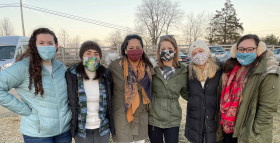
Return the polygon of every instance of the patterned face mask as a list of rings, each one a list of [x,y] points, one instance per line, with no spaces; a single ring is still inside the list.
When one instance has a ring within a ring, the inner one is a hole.
[[[83,57],[83,64],[86,69],[91,72],[93,72],[97,70],[99,68],[100,64],[100,59],[99,59],[95,57]]]
[[[208,59],[208,55],[204,52],[200,53],[199,53],[194,56],[193,57],[192,62],[193,60],[194,64],[199,65],[204,65]]]
[[[173,59],[174,57],[174,51],[172,50],[161,50],[160,53],[160,58],[165,61],[169,61]]]

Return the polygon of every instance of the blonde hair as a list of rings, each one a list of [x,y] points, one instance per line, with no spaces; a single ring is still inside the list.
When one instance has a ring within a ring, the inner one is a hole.
[[[189,77],[190,79],[194,79],[195,77],[196,76],[199,81],[205,81],[209,76],[209,79],[213,78],[215,75],[218,68],[219,68],[214,57],[212,56],[210,56],[207,61],[205,66],[204,69],[199,68],[198,65],[197,65],[192,62],[190,63],[189,70]]]
[[[174,53],[173,64],[172,62],[173,67],[178,67],[179,65],[178,61],[179,53],[179,48],[176,41],[173,37],[169,36],[162,36],[160,39],[159,44],[158,42],[157,58],[159,67],[164,67],[164,65],[162,59],[160,57],[160,48],[161,42],[166,41],[170,42],[173,46],[176,51],[176,53]]]

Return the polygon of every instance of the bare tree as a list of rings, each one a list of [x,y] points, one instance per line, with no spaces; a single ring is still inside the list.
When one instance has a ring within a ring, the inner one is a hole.
[[[65,29],[61,29],[58,35],[58,39],[61,46],[65,48],[69,47],[70,45],[70,37],[68,33],[67,33]]]
[[[1,19],[0,26],[0,32],[1,36],[9,36],[14,35],[14,28],[12,24],[9,19],[10,18],[5,17],[5,19],[4,17],[2,21]]]
[[[80,46],[80,36],[76,35],[73,39],[72,37],[70,44],[71,42],[70,46],[71,45],[70,47],[73,48],[77,48],[77,50]]]
[[[196,15],[193,13],[188,14],[186,17],[187,20],[185,24],[184,25],[183,30],[184,28],[183,32],[186,38],[186,42],[189,44],[190,44],[194,41],[195,41],[199,38],[203,38],[205,33],[205,32],[208,22],[209,24],[208,19],[204,12],[201,13]]]
[[[121,31],[117,30],[113,32],[109,35],[108,41],[110,45],[111,46],[120,47],[124,39],[124,35]]]
[[[144,27],[145,27],[145,31],[141,31],[144,33],[148,33],[149,36],[153,45],[156,45],[159,38],[163,33],[167,35],[169,34],[169,32],[170,28],[176,25],[181,17],[182,17],[183,12],[179,9],[179,7],[178,3],[171,0],[143,0],[143,3],[139,6],[138,6],[136,15],[137,19],[136,18],[137,26]]]

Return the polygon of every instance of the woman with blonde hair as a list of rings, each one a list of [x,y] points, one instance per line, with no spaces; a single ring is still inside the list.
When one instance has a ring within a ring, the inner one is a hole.
[[[194,143],[212,143],[216,142],[216,133],[217,127],[216,114],[218,110],[217,103],[218,105],[218,95],[217,95],[220,78],[222,74],[222,70],[216,62],[215,58],[211,56],[210,50],[206,43],[200,40],[196,40],[198,41],[193,42],[189,50],[189,53],[192,59],[192,60],[188,68],[188,81],[189,93],[187,109],[186,125],[185,130],[185,135],[188,140]]]
[[[149,113],[149,136],[151,143],[163,143],[163,135],[166,143],[178,143],[179,129],[180,125],[182,116],[182,111],[178,100],[181,95],[185,100],[188,94],[187,91],[187,71],[186,67],[182,64],[178,62],[178,56],[179,50],[175,39],[169,36],[163,36],[160,40],[158,47],[157,58],[158,56],[158,66],[154,69],[156,74],[153,76],[152,85],[152,103],[151,110]]]

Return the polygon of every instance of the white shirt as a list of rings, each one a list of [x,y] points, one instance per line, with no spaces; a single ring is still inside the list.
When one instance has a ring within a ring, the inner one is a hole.
[[[100,127],[100,124],[101,122],[99,118],[99,95],[100,97],[99,90],[99,81],[97,80],[93,80],[96,74],[95,72],[89,72],[86,68],[85,70],[87,74],[90,79],[88,80],[83,79],[84,85],[85,93],[87,97],[87,112],[86,125],[86,129],[96,129]]]
[[[204,89],[205,81],[202,81],[201,84],[203,89]]]

